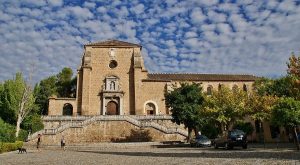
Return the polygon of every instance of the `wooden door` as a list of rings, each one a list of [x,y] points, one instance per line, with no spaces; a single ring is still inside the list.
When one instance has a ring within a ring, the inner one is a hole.
[[[107,115],[118,115],[118,106],[116,102],[112,101],[110,101],[109,103],[108,101],[107,108]]]

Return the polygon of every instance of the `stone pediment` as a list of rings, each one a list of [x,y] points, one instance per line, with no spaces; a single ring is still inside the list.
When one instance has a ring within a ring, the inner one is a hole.
[[[119,47],[137,47],[142,48],[142,46],[140,45],[127,42],[116,40],[106,40],[108,41],[103,41],[91,43],[85,44],[85,46],[90,46],[105,47],[114,47],[112,48]]]

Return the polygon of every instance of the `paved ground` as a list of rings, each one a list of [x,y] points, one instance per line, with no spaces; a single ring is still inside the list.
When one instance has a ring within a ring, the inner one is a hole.
[[[91,164],[119,164],[126,165],[145,164],[149,165],[154,164],[220,164],[228,165],[235,164],[241,164],[245,165],[250,164],[281,164],[300,165],[300,153],[283,144],[276,147],[276,145],[265,145],[265,149],[263,145],[249,145],[249,149],[245,150],[237,148],[230,150],[207,148],[191,148],[187,145],[164,145],[157,143],[102,143],[80,146],[68,146],[66,151],[62,151],[58,146],[52,146],[44,147],[39,153],[36,149],[28,147],[28,154],[18,154],[16,151],[2,154],[0,154],[0,165],[7,165],[11,164],[22,165],[40,164],[38,165],[51,164],[59,165],[66,164],[75,165],[80,164],[84,165]]]

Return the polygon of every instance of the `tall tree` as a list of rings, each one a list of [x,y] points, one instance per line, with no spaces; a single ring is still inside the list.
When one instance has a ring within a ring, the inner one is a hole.
[[[226,87],[222,87],[217,91],[213,91],[212,95],[206,99],[206,104],[205,108],[207,112],[217,122],[220,127],[221,130],[224,131],[234,124],[235,121],[244,117],[245,117],[248,111],[246,104],[247,97],[247,93],[239,89],[237,89],[233,91]]]
[[[178,124],[184,124],[185,127],[188,128],[188,141],[190,141],[192,131],[198,132],[197,129],[202,122],[203,122],[203,117],[205,117],[201,115],[201,107],[204,101],[204,98],[202,94],[202,87],[198,84],[193,83],[193,84],[182,83],[180,88],[176,88],[170,92],[166,92],[165,95],[166,103],[167,107],[171,108],[172,116],[173,117],[172,121]]]
[[[277,104],[274,107],[272,111],[272,116],[271,120],[275,125],[289,127],[293,128],[294,132],[294,136],[297,142],[297,147],[298,151],[300,149],[299,142],[297,136],[297,128],[300,124],[300,101],[298,101],[292,98],[281,98]]]
[[[291,77],[292,81],[293,88],[291,89],[293,94],[295,94],[292,96],[298,100],[300,100],[300,56],[296,57],[293,53],[289,59],[289,62],[287,64],[288,68],[287,72],[290,77]]]
[[[1,103],[0,108],[2,112],[1,113],[1,118],[2,118],[7,122],[11,124],[15,124],[16,126],[16,137],[18,137],[20,129],[20,126],[25,117],[29,114],[32,109],[34,109],[34,102],[35,98],[34,98],[32,90],[29,84],[26,83],[21,73],[17,73],[15,79],[13,80],[8,80],[4,82],[3,86],[4,88],[0,98],[1,99]]]
[[[254,90],[249,96],[247,103],[247,105],[249,108],[249,114],[250,118],[251,118],[259,123],[259,139],[262,141],[264,141],[263,131],[262,127],[263,121],[267,121],[270,119],[273,105],[277,102],[278,98],[278,97],[271,95],[261,95],[257,92],[259,91]]]

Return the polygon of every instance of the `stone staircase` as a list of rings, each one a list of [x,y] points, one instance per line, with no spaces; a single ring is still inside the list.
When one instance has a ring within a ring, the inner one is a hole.
[[[170,120],[171,116],[146,116],[124,115],[109,115],[111,116],[105,115],[101,115],[101,116],[79,117],[75,117],[53,116],[47,116],[43,117],[43,120],[64,121],[68,121],[68,122],[55,128],[46,128],[37,132],[36,132],[28,137],[28,141],[32,140],[37,138],[38,134],[51,135],[55,135],[62,132],[67,129],[72,128],[82,128],[87,126],[98,121],[125,121],[129,123],[142,129],[145,128],[152,128],[167,134],[179,134],[186,137],[188,136],[188,132],[187,131],[177,127],[175,128],[169,128],[165,126],[161,125],[156,122],[152,121],[155,120]]]

